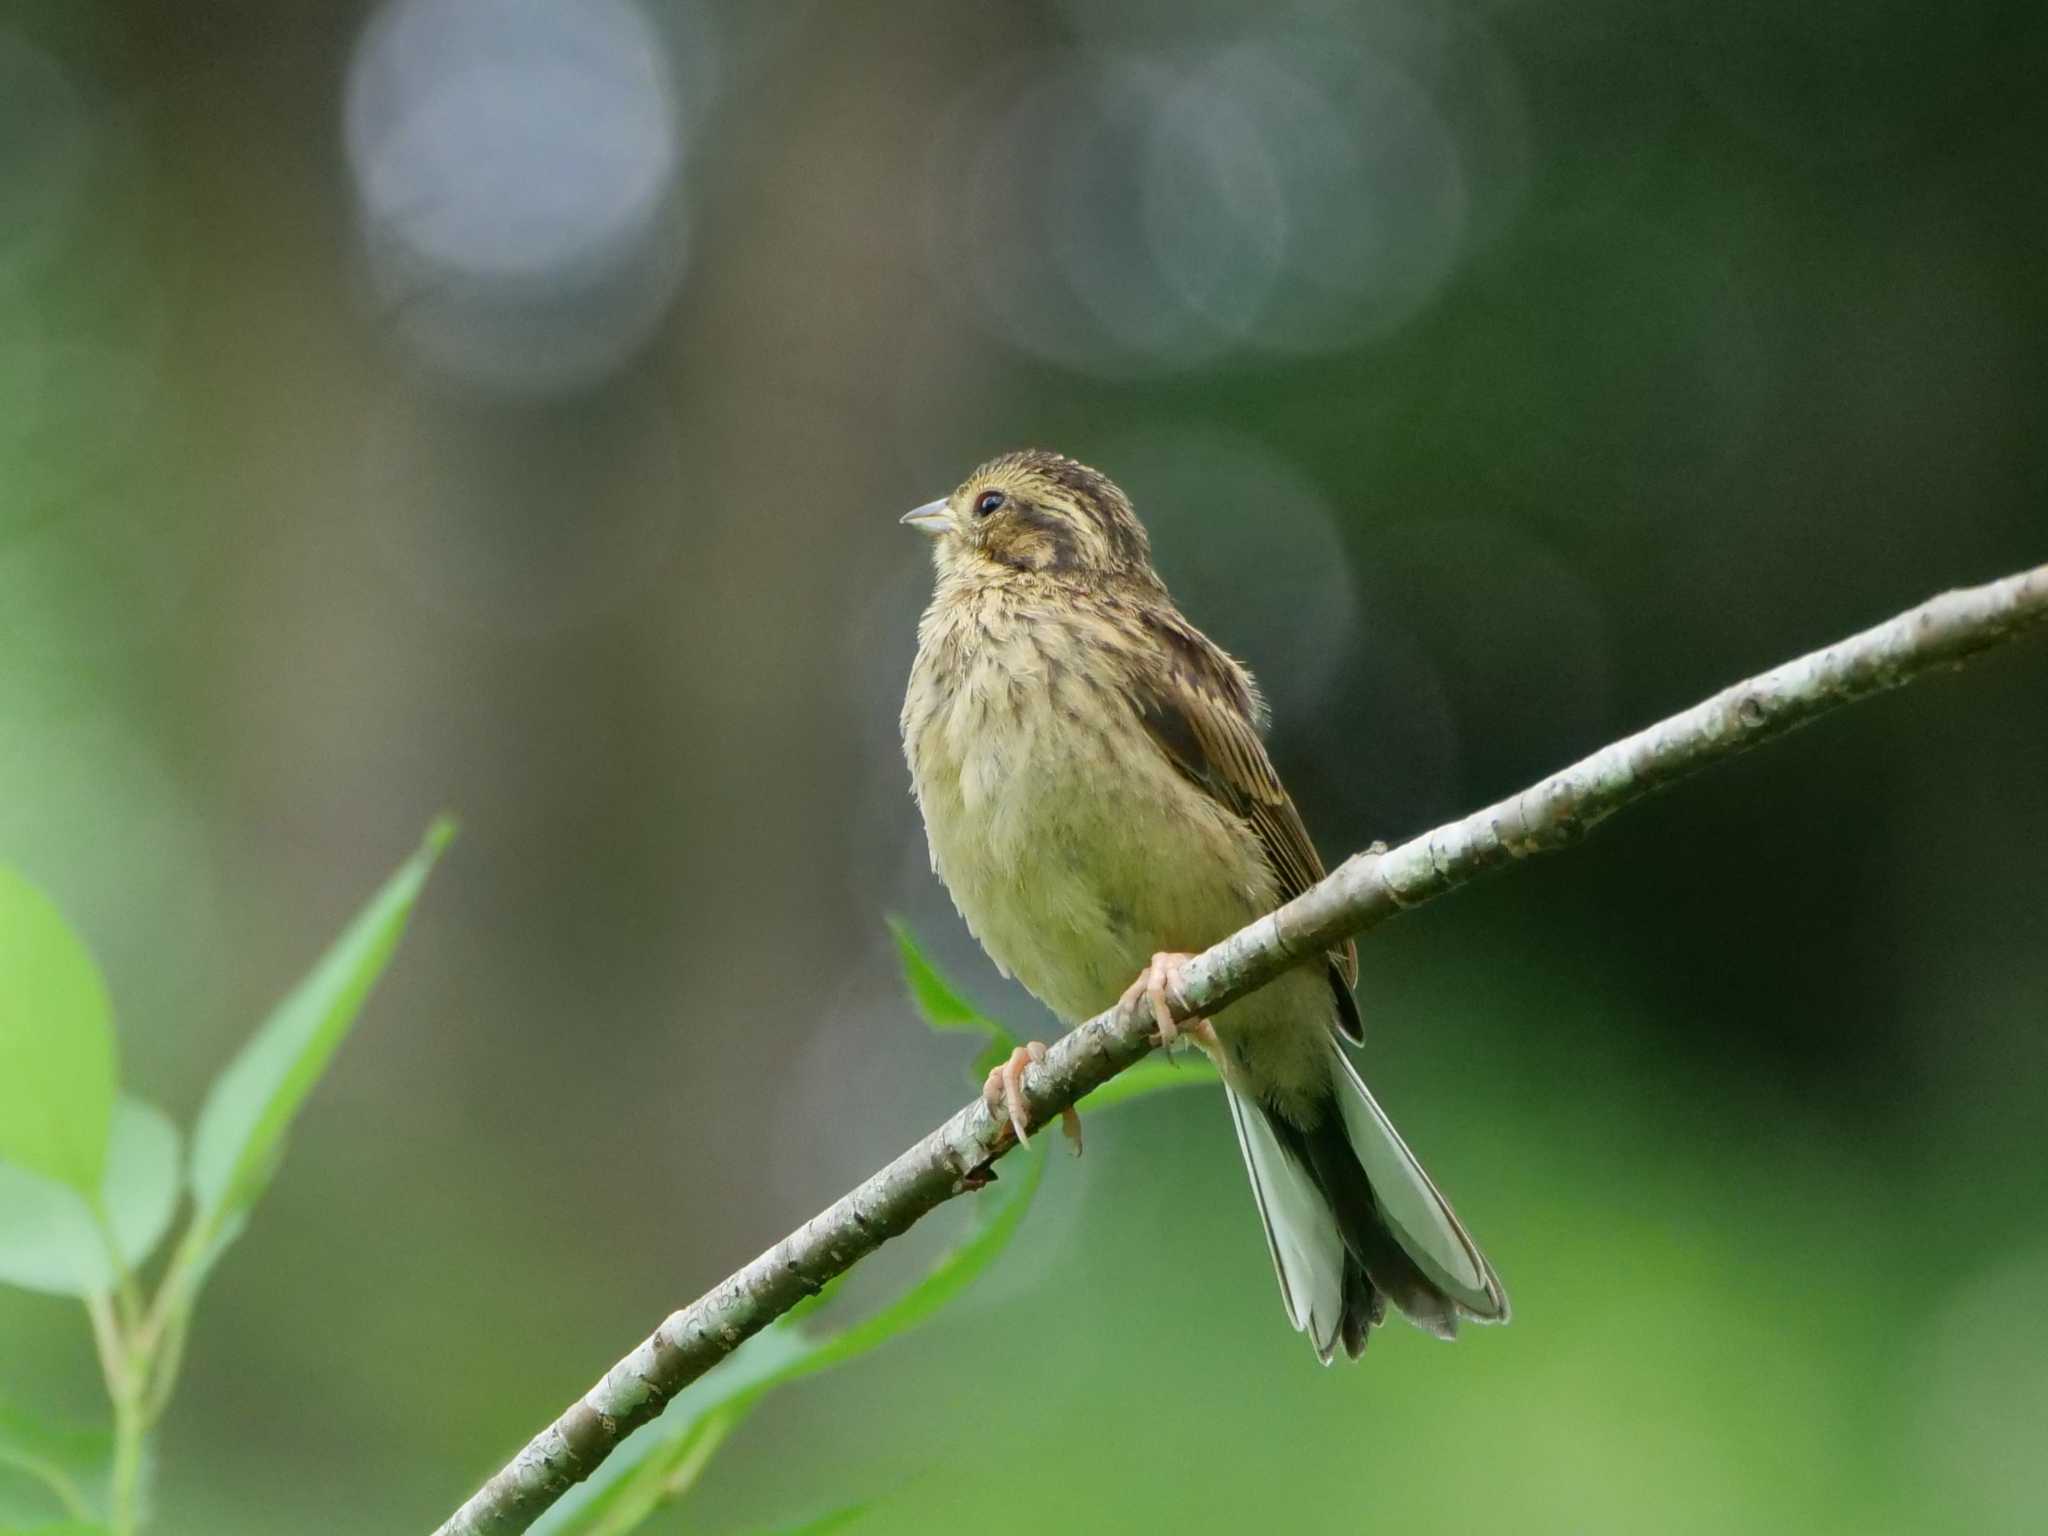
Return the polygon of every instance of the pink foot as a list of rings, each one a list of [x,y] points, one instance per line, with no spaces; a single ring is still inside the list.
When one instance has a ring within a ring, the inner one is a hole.
[[[990,1071],[984,1085],[984,1100],[992,1112],[1006,1117],[1020,1145],[1028,1146],[1027,1110],[1021,1081],[1027,1068],[1046,1059],[1047,1047],[1041,1042],[1033,1041],[1016,1048],[1006,1062]],[[1078,1113],[1070,1105],[1061,1110],[1062,1131],[1078,1156],[1082,1149],[1082,1131]]]
[[[1193,957],[1186,953],[1160,952],[1154,954],[1148,966],[1123,994],[1119,1003],[1120,1008],[1132,1008],[1141,996],[1148,1000],[1157,1029],[1154,1044],[1170,1049],[1183,1034],[1210,1050],[1216,1049],[1217,1041],[1213,1028],[1206,1019],[1196,1017],[1177,1022],[1173,1017],[1167,995],[1169,987],[1178,994],[1181,990],[1181,972]]]

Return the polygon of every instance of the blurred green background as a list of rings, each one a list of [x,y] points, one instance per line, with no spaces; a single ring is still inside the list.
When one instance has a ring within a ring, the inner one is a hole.
[[[893,521],[995,451],[1042,443],[1099,465],[1132,492],[1183,607],[1266,680],[1277,761],[1329,856],[1460,813],[1742,675],[2048,551],[2044,12],[2029,5],[1575,3],[511,4],[466,0],[311,5],[0,3],[0,855],[50,890],[97,950],[117,1005],[126,1080],[188,1121],[213,1071],[443,806],[466,824],[373,1008],[304,1117],[277,1187],[210,1287],[160,1453],[157,1529],[179,1533],[424,1531],[650,1326],[842,1191],[961,1101],[965,1046],[926,1037],[903,1002],[883,913],[903,912],[950,971],[1023,1032],[1043,1016],[980,957],[929,872],[895,737],[928,551]],[[2048,647],[2037,642],[1845,715],[1634,811],[1579,850],[1405,918],[1365,947],[1366,1071],[1506,1277],[1518,1318],[1450,1348],[1393,1326],[1357,1369],[1320,1370],[1285,1324],[1221,1106],[1193,1092],[1122,1111],[1058,1167],[998,1272],[923,1332],[767,1404],[663,1530],[746,1531],[875,1494],[877,1530],[1725,1532],[2038,1531],[2048,1522],[2048,900]],[[76,1305],[0,1290],[0,1392],[87,1418],[103,1409]],[[931,1233],[876,1266],[912,1274]]]

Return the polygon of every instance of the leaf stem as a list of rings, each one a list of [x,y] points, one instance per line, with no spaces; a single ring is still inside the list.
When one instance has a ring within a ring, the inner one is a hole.
[[[174,1391],[188,1332],[189,1308],[180,1307],[171,1313],[162,1338],[161,1353],[156,1357],[154,1369],[142,1405],[144,1428],[153,1428],[167,1409]]]
[[[121,1246],[103,1200],[96,1199],[91,1202],[92,1217],[115,1280],[114,1293],[123,1327],[132,1335],[140,1326],[144,1309],[140,1290],[133,1272],[122,1253]]]
[[[140,1524],[140,1484],[147,1425],[143,1402],[148,1393],[151,1361],[150,1351],[133,1330],[125,1330],[109,1296],[102,1292],[87,1295],[85,1301],[114,1414],[114,1453],[111,1480],[109,1527],[114,1536],[134,1536]]]
[[[115,1448],[112,1473],[109,1526],[113,1536],[133,1536],[140,1526],[140,1491],[143,1454],[147,1431],[139,1391],[129,1390],[114,1399]]]
[[[90,1293],[83,1299],[91,1324],[95,1344],[110,1399],[118,1400],[124,1391],[129,1369],[126,1345],[107,1296],[103,1293]]]

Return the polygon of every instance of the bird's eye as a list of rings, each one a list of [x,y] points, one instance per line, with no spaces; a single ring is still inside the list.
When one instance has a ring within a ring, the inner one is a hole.
[[[983,517],[991,515],[1005,505],[1008,497],[1001,491],[987,491],[980,496],[975,505],[976,516]]]

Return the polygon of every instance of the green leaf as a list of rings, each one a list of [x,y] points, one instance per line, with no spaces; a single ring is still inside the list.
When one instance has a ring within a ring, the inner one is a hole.
[[[80,1296],[110,1292],[118,1277],[109,1249],[110,1241],[124,1268],[132,1272],[145,1262],[163,1237],[175,1210],[179,1185],[180,1136],[176,1127],[160,1110],[124,1094],[116,1104],[105,1176],[98,1202],[106,1220],[104,1228],[92,1205],[68,1186],[11,1165],[0,1164],[0,1282],[49,1293]]]
[[[31,1173],[59,1181],[90,1200],[99,1190],[105,1169],[117,1080],[111,1011],[105,988],[90,954],[47,897],[13,871],[0,866],[0,1157]]]
[[[97,1523],[67,1521],[29,1526],[10,1526],[0,1527],[0,1536],[110,1536],[110,1527]]]
[[[1154,1055],[1129,1068],[1083,1097],[1076,1106],[1083,1116],[1162,1091],[1194,1087],[1209,1087],[1221,1084],[1220,1075],[1205,1056],[1192,1052],[1171,1058]]]
[[[177,1207],[180,1185],[182,1138],[177,1126],[159,1109],[124,1093],[117,1103],[107,1176],[102,1201],[116,1253],[131,1273],[148,1259],[165,1235]]]
[[[452,821],[437,820],[421,846],[369,901],[296,989],[280,1004],[214,1084],[199,1118],[194,1140],[192,1186],[213,1257],[263,1192],[274,1172],[293,1119],[355,1021],[367,997],[391,957],[433,864],[455,833]]]
[[[898,948],[906,984],[915,1005],[927,1024],[935,1031],[985,1034],[1001,1028],[962,997],[954,986],[927,960],[908,926],[900,919],[892,916],[886,920]]]
[[[1017,1045],[1016,1038],[1003,1026],[963,999],[950,982],[926,959],[906,923],[892,916],[887,922],[898,948],[906,985],[921,1016],[935,1032],[982,1034],[988,1042],[969,1065],[969,1081],[978,1088],[991,1070],[1007,1061]]]
[[[11,1166],[0,1164],[0,1282],[47,1293],[76,1296],[105,1293],[111,1286],[104,1241],[85,1199],[67,1186]]]
[[[539,1529],[556,1536],[616,1536],[634,1528],[660,1507],[686,1494],[722,1441],[767,1394],[794,1381],[852,1359],[919,1325],[983,1274],[1014,1237],[1041,1183],[1046,1162],[1044,1139],[1023,1156],[1023,1176],[998,1182],[975,1198],[969,1232],[939,1258],[928,1273],[876,1313],[837,1330],[808,1332],[794,1313],[777,1320],[725,1362],[677,1395],[662,1418],[662,1434],[638,1457],[580,1499],[573,1493]]]
[[[536,1529],[554,1536],[619,1536],[638,1527],[665,1505],[685,1496],[727,1434],[736,1426],[739,1417],[728,1408],[710,1410],[674,1435],[654,1443],[645,1454],[625,1465],[610,1481],[583,1485],[555,1508],[553,1523],[545,1516]],[[577,1494],[589,1489],[589,1496],[579,1500]]]
[[[756,1398],[769,1387],[845,1362],[920,1324],[961,1293],[989,1268],[1018,1231],[1041,1184],[1046,1164],[1046,1138],[1040,1138],[1024,1156],[1023,1177],[1000,1181],[974,1200],[974,1223],[966,1237],[943,1255],[925,1277],[884,1308],[833,1336],[818,1341],[805,1359],[795,1361],[752,1393]],[[1005,1166],[1015,1169],[1014,1157]]]
[[[900,954],[906,985],[921,1016],[935,1031],[982,1033],[990,1042],[971,1064],[970,1074],[977,1087],[990,1071],[1008,1060],[1017,1043],[1014,1034],[963,999],[955,987],[926,958],[911,931],[901,919],[890,917],[887,922]],[[1103,1110],[1166,1089],[1213,1086],[1221,1078],[1204,1056],[1190,1052],[1173,1057],[1154,1056],[1127,1070],[1086,1096],[1076,1107],[1084,1113]]]

